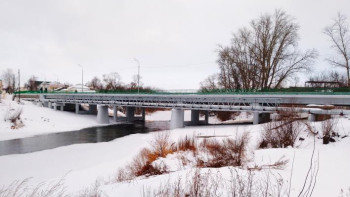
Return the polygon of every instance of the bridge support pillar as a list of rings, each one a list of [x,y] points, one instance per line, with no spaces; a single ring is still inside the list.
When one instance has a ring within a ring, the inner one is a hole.
[[[145,121],[145,114],[146,116],[145,109],[147,108],[141,108],[142,112],[142,121]]]
[[[191,110],[191,124],[194,125],[198,125],[199,123],[199,110]]]
[[[48,102],[48,108],[52,109],[52,103],[50,102]]]
[[[265,113],[253,112],[253,124],[255,125],[265,123],[270,121],[270,115],[269,113]]]
[[[316,114],[309,114],[308,116],[308,120],[311,122],[315,122],[316,120]]]
[[[44,101],[43,103],[43,107],[48,107],[48,103],[50,102]]]
[[[209,123],[209,111],[205,111],[205,125],[208,125]]]
[[[80,110],[80,104],[75,104],[75,113],[78,114],[79,114]]]
[[[133,122],[135,118],[134,116],[135,114],[135,107],[126,107],[126,118],[127,122]]]
[[[100,105],[98,105],[97,121],[98,123],[103,124],[109,124],[108,106]]]
[[[64,104],[60,106],[60,111],[64,111]]]
[[[184,126],[184,110],[182,109],[172,109],[171,118],[171,120],[170,129],[183,128]]]
[[[322,121],[327,120],[331,118],[331,115],[327,114],[309,114],[308,119],[310,122]]]
[[[91,114],[97,114],[97,105],[89,104],[89,109],[88,113]]]
[[[57,111],[57,107],[58,107],[57,103],[53,103],[52,106],[53,104],[53,108],[56,112]]]
[[[114,105],[113,108],[113,121],[116,122],[117,122],[118,116],[118,106]]]

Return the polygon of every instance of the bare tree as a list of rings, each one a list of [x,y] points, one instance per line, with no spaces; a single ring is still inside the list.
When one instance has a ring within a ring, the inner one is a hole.
[[[113,73],[103,75],[103,80],[105,84],[105,89],[108,90],[115,90],[121,87],[122,83],[121,85],[121,79],[120,75],[116,72],[111,72]]]
[[[311,82],[310,86],[315,88],[326,87],[342,87],[347,86],[347,79],[346,75],[344,75],[336,71],[325,71],[321,73],[319,73],[317,74],[309,77],[308,80],[311,81],[337,82],[337,84],[328,84],[316,83],[312,84]]]
[[[34,91],[38,90],[38,88],[36,84],[37,76],[36,78],[33,74],[28,80],[26,84],[25,85],[29,91]]]
[[[14,92],[15,91],[15,87],[16,79],[15,75],[12,69],[6,69],[3,73],[2,75],[4,86],[8,94],[9,92],[10,94]]]
[[[88,82],[88,86],[94,90],[101,90],[103,87],[101,80],[97,77],[95,75],[92,80]]]
[[[218,89],[217,83],[218,77],[218,75],[216,74],[215,74],[208,76],[202,83],[201,81],[200,87],[201,85],[201,90],[204,91],[208,91]]]
[[[314,60],[317,56],[316,50],[309,50],[302,52],[297,49],[299,25],[294,20],[291,16],[287,15],[284,11],[276,10],[274,14],[265,14],[256,19],[251,21],[250,28],[243,28],[233,35],[230,46],[224,47],[221,46],[218,52],[219,56],[218,62],[220,69],[219,80],[219,84],[222,88],[229,89],[257,89],[281,87],[286,80],[295,74],[309,69]]]
[[[331,46],[335,51],[338,54],[339,58],[332,57],[327,59],[328,62],[334,66],[335,66],[346,69],[347,79],[347,85],[350,86],[350,67],[349,63],[350,57],[350,42],[349,25],[347,21],[347,17],[344,15],[340,13],[338,13],[337,18],[334,19],[332,24],[329,26],[325,28],[324,32],[331,40],[332,45]]]
[[[136,89],[139,85],[141,89],[142,86],[143,88],[143,82],[141,81],[142,77],[140,75],[140,77],[137,75],[133,75],[132,80],[129,85],[129,87],[132,89]]]

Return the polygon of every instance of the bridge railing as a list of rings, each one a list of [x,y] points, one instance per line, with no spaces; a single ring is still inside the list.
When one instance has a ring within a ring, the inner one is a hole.
[[[76,94],[136,94],[171,95],[187,95],[191,94],[196,95],[350,95],[350,87],[334,88],[319,88],[297,87],[292,87],[290,88],[266,89],[261,90],[257,90],[251,89],[252,90],[228,89],[201,90],[187,89],[189,90],[157,90],[143,89],[145,90],[140,89],[140,91],[136,90],[99,90],[95,92],[79,92],[57,91],[49,91],[45,92],[39,91],[25,91],[15,92],[15,94]]]

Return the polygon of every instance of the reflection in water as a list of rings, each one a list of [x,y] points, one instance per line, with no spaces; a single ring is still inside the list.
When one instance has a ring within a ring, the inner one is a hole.
[[[156,122],[135,122],[135,124],[122,124],[99,127],[88,128],[76,131],[48,134],[25,138],[4,141],[0,141],[0,156],[2,155],[17,154],[33,152],[43,150],[50,149],[58,147],[63,146],[82,143],[92,143],[107,142],[117,138],[132,134],[139,133],[146,133],[156,131],[165,130],[169,129],[169,121],[158,121]]]

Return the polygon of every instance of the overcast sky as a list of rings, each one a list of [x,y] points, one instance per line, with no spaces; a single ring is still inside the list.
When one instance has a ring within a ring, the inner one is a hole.
[[[141,72],[142,80],[145,85],[167,89],[197,89],[201,81],[209,75],[219,71],[216,63],[218,44],[227,45],[232,35],[238,28],[248,25],[249,21],[266,12],[272,13],[276,9],[283,9],[289,14],[295,17],[300,26],[300,39],[299,46],[302,50],[313,48],[317,49],[321,55],[313,70],[318,71],[333,69],[323,60],[328,56],[332,54],[329,48],[330,43],[327,38],[322,32],[324,27],[329,24],[339,11],[350,17],[350,0],[190,0],[37,0],[0,0],[0,70],[7,68],[20,69],[23,76],[22,80],[27,80],[30,75],[34,75],[43,80],[77,83],[81,82],[81,69],[77,64],[83,65],[85,82],[95,76],[101,77],[105,73],[118,72],[121,76],[123,82],[129,83],[137,72],[137,64],[132,58],[137,58],[141,64]]]

